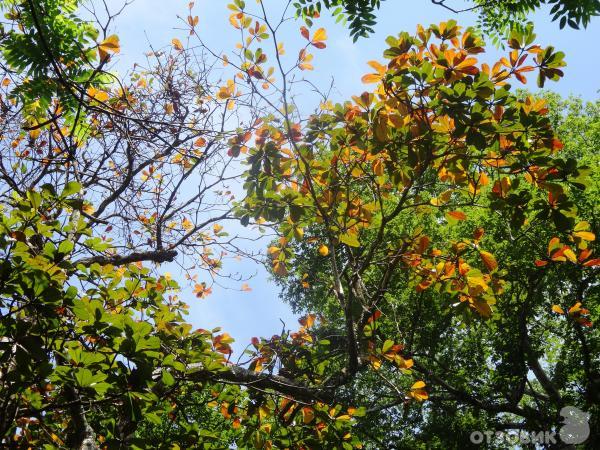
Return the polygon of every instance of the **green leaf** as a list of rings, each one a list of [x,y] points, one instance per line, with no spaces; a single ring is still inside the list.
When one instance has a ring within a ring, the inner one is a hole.
[[[339,235],[339,241],[351,247],[359,247],[360,243],[357,238],[356,235],[349,234]]]
[[[74,247],[74,243],[71,241],[64,241],[60,243],[58,250],[60,254],[66,255],[71,253]]]
[[[81,184],[75,181],[71,181],[66,184],[61,194],[62,199],[81,191]]]

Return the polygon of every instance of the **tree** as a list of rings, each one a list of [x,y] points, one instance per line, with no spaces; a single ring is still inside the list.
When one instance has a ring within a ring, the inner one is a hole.
[[[533,45],[531,32],[512,32],[509,57],[492,66],[479,65],[474,55],[484,52],[481,41],[470,30],[462,31],[453,21],[388,38],[387,65],[372,61],[373,72],[362,79],[378,85],[373,92],[366,92],[343,105],[325,106],[326,111],[311,120],[307,132],[281,136],[275,127],[266,124],[261,142],[250,151],[246,213],[275,223],[281,237],[269,248],[273,274],[283,278],[287,298],[297,311],[321,313],[322,319],[315,333],[327,346],[339,373],[330,379],[345,387],[336,394],[345,401],[366,407],[367,416],[358,428],[376,448],[389,448],[401,437],[407,449],[435,438],[439,447],[463,448],[473,430],[499,429],[550,430],[560,425],[560,409],[569,403],[591,411],[597,401],[597,335],[588,329],[597,314],[597,293],[593,282],[600,262],[588,247],[595,239],[594,209],[586,209],[597,194],[577,194],[585,188],[586,162],[597,166],[597,159],[568,153],[553,131],[544,99],[510,94],[509,78],[525,82],[524,73],[539,70],[538,83],[561,76],[562,55]],[[433,399],[421,408],[406,405],[408,399]],[[543,344],[550,338],[558,347],[544,354]],[[407,430],[397,427],[400,419],[407,419]],[[381,419],[382,427],[373,427],[374,419]],[[581,391],[568,385],[576,379]],[[450,425],[458,434],[444,432]],[[582,199],[579,213],[574,200]],[[524,64],[533,55],[533,66]]]
[[[195,53],[175,38],[168,48],[151,53],[145,67],[138,65],[130,80],[119,79],[107,67],[120,48],[118,36],[106,33],[115,15],[107,11],[103,23],[99,12],[94,26],[77,17],[78,2],[39,2],[2,2],[10,21],[3,36],[1,195],[0,362],[0,437],[3,446],[59,448],[130,448],[181,447],[228,448],[235,442],[239,446],[290,445],[349,445],[355,438],[348,432],[352,419],[335,420],[344,414],[328,394],[267,370],[252,370],[230,362],[232,336],[219,330],[195,330],[183,319],[188,305],[179,297],[176,281],[153,265],[177,259],[188,274],[197,297],[208,295],[212,278],[221,276],[221,260],[228,253],[243,254],[236,238],[223,230],[228,220],[233,220],[233,197],[227,184],[239,175],[232,163],[251,134],[263,109],[253,86],[224,82],[209,68],[225,60],[202,49]],[[234,430],[221,436],[209,423],[189,422],[191,399],[195,416]],[[302,404],[311,404],[312,421],[293,421]],[[257,65],[243,68],[247,76],[258,77]],[[192,32],[198,19],[191,15],[187,21]],[[163,442],[157,441],[157,426],[163,426]],[[290,345],[286,333],[280,338],[282,347]]]
[[[590,413],[592,430],[586,448],[594,448],[599,424],[593,418],[597,416],[599,363],[597,358],[598,334],[590,328],[598,315],[598,286],[592,281],[597,275],[598,260],[592,255],[585,258],[588,249],[577,252],[582,259],[578,265],[556,253],[556,231],[544,220],[536,219],[521,228],[510,227],[508,218],[487,212],[496,198],[489,191],[479,200],[486,208],[472,210],[466,219],[441,227],[435,217],[404,215],[398,225],[388,230],[387,241],[398,240],[405,229],[420,225],[433,243],[459,241],[474,230],[479,237],[478,245],[493,253],[506,282],[492,318],[484,323],[456,316],[451,307],[439,298],[440,293],[410,289],[410,277],[399,275],[390,285],[380,306],[379,330],[389,339],[404,344],[404,357],[412,356],[413,370],[424,375],[430,387],[429,399],[421,409],[384,401],[374,402],[358,429],[366,441],[385,448],[422,448],[461,448],[469,448],[472,431],[534,432],[552,429],[562,418],[556,415],[566,403]],[[598,103],[585,105],[578,99],[563,100],[551,93],[538,97],[546,102],[550,119],[565,147],[558,155],[567,161],[577,160],[590,167],[598,167]],[[317,280],[327,279],[329,269],[321,256],[305,243],[297,243],[295,247],[297,269],[311,285],[302,286],[297,277],[278,278],[284,290],[283,298],[297,311],[316,311],[325,317],[328,333],[338,334],[341,325],[332,326],[340,315],[333,298],[323,297],[321,288],[312,285]],[[566,239],[591,238],[598,234],[598,179],[596,170],[584,191],[575,188],[571,194],[581,230],[568,235]],[[366,377],[353,385],[352,396],[359,398],[382,387],[380,377]],[[401,378],[385,366],[380,369],[391,383],[401,383]],[[488,448],[506,448],[506,443],[496,440]],[[528,193],[540,201],[533,188]],[[502,413],[501,400],[507,410]]]
[[[561,30],[568,24],[570,28],[579,29],[581,25],[586,28],[592,17],[600,15],[600,2],[596,0],[508,0],[472,0],[472,6],[459,8],[450,0],[431,0],[434,4],[439,5],[454,13],[477,11],[479,15],[479,24],[483,31],[493,36],[498,43],[515,28],[523,30],[529,14],[547,5],[551,5],[550,14],[553,21],[558,20]],[[333,16],[340,20],[348,20],[350,33],[355,41],[360,37],[366,37],[371,33],[376,22],[376,11],[381,5],[381,0],[301,0],[295,4],[298,13],[308,20],[321,12],[323,8],[330,9]]]

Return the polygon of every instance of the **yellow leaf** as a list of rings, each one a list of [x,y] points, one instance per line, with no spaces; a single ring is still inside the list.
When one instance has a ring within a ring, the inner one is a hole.
[[[489,288],[483,277],[479,276],[467,276],[467,281],[469,286],[472,287],[479,287],[485,291],[487,291]]]
[[[326,256],[329,254],[329,250],[327,246],[325,244],[321,244],[319,247],[318,251],[321,256]]]
[[[568,249],[564,250],[563,255],[568,258],[571,262],[575,263],[577,262],[577,258],[575,253],[571,249],[567,248]]]
[[[87,93],[91,98],[100,102],[105,102],[109,99],[109,95],[105,91],[99,90],[93,87],[89,87],[91,88],[88,88]]]
[[[319,28],[315,33],[313,36],[313,42],[316,42],[325,41],[327,38],[326,30],[323,28]]]
[[[498,266],[498,264],[495,258],[491,253],[484,251],[480,251],[480,256],[484,264],[487,268],[490,272],[491,271],[495,270]]]
[[[425,387],[426,385],[424,381],[417,381],[412,385],[411,390],[421,389]]]
[[[591,232],[587,231],[578,231],[572,234],[575,234],[573,235],[580,238],[586,241],[594,241],[595,239],[595,234]]]
[[[182,227],[187,231],[191,230],[193,228],[193,224],[188,218],[184,218],[182,221]]]
[[[181,52],[184,48],[180,40],[176,38],[173,38],[171,42],[173,47],[177,50]]]
[[[117,35],[109,35],[103,42],[99,44],[98,49],[101,62],[102,61],[106,60],[110,54],[114,54],[120,52],[120,46],[119,39]]]
[[[553,305],[551,310],[559,314],[565,314],[564,310],[558,305]]]
[[[261,405],[259,409],[259,416],[260,420],[264,420],[266,418],[270,415],[270,411],[267,405]]]
[[[277,46],[277,54],[281,56],[285,54],[284,44],[281,42],[279,42]]]

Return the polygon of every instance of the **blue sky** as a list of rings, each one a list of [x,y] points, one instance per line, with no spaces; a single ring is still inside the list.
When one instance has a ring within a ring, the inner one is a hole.
[[[429,24],[454,18],[463,26],[474,25],[476,15],[464,13],[457,16],[427,0],[387,0],[382,5],[375,34],[354,44],[343,26],[334,24],[330,18],[325,16],[318,22],[328,30],[328,48],[316,53],[314,63],[316,70],[310,74],[311,81],[325,90],[333,79],[335,83],[334,100],[343,100],[364,90],[360,77],[370,71],[366,61],[381,58],[387,36],[402,31],[412,32],[418,23]],[[213,294],[205,300],[196,299],[187,288],[181,296],[190,302],[190,320],[196,327],[209,328],[220,326],[237,339],[236,349],[242,349],[252,336],[270,336],[282,330],[282,319],[289,328],[295,328],[297,323],[289,308],[278,299],[278,291],[263,269],[250,262],[242,261],[236,269],[256,276],[249,282],[252,292],[241,292],[215,286]],[[136,62],[143,61],[150,44],[156,48],[167,46],[175,36],[185,42],[187,35],[178,16],[187,17],[188,1],[134,0],[117,19],[111,30],[120,36],[122,52],[115,69],[124,74]],[[588,29],[580,31],[567,29],[559,30],[558,25],[550,20],[545,10],[532,17],[538,37],[536,41],[542,45],[551,45],[566,53],[567,66],[564,78],[558,83],[552,83],[547,87],[564,95],[574,94],[589,100],[597,100],[600,87],[600,18],[593,20]],[[207,44],[218,53],[232,48],[238,39],[227,20],[229,13],[226,0],[197,0],[192,12],[199,17],[198,30]],[[301,47],[302,39],[298,31],[300,22],[289,22],[280,35],[288,48]],[[283,0],[265,0],[268,11],[275,15],[281,8]],[[108,4],[114,8],[121,2],[112,0]],[[459,7],[465,3],[457,0],[452,3]],[[165,269],[178,275],[175,267]],[[246,0],[250,6],[254,6],[253,0]],[[526,87],[534,88],[533,82]]]

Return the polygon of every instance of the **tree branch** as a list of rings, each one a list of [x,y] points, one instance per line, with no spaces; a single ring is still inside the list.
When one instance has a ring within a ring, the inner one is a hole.
[[[217,372],[204,370],[202,364],[192,365],[192,370],[187,377],[190,381],[200,382],[207,381],[231,383],[243,385],[251,389],[271,390],[290,397],[297,400],[309,403],[313,403],[317,401],[328,403],[332,403],[334,395],[332,391],[303,385],[293,380],[277,375],[254,372],[238,366],[232,366],[225,371]],[[194,370],[196,366],[199,370]]]
[[[176,250],[155,250],[157,251],[135,252],[125,255],[100,255],[81,259],[73,263],[74,266],[80,265],[89,266],[96,263],[103,265],[109,265],[119,266],[131,263],[143,261],[150,261],[158,263],[168,262],[172,262],[178,254]]]

